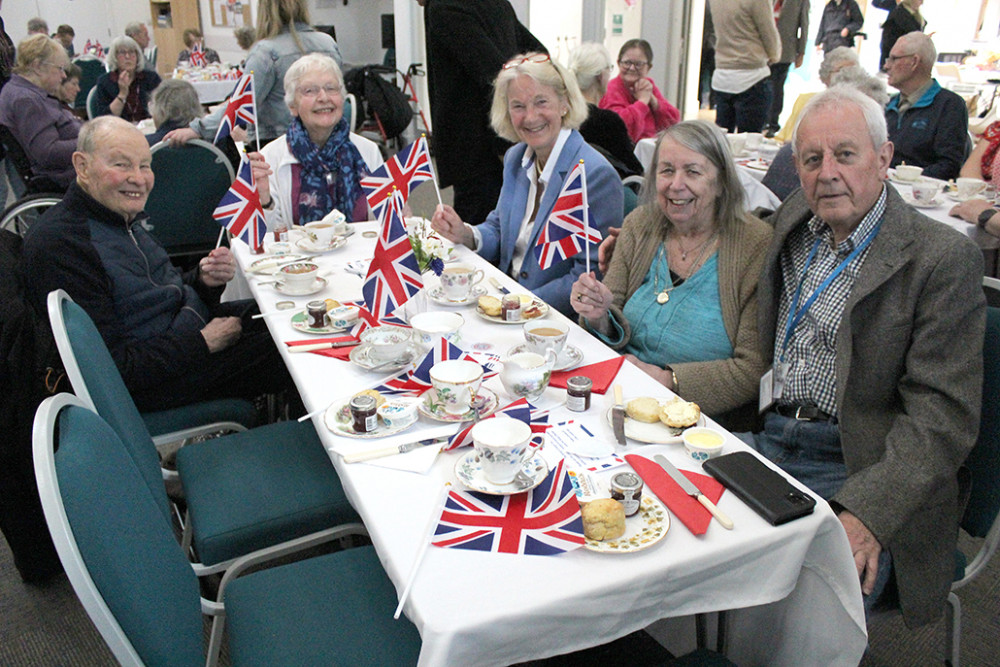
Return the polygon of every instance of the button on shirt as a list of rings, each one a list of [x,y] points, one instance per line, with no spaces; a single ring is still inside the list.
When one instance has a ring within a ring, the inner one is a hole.
[[[836,390],[836,341],[845,305],[871,246],[869,245],[851,261],[818,297],[796,327],[784,352],[784,359],[789,365],[780,404],[813,404],[830,415],[837,415]],[[847,239],[835,245],[833,230],[816,215],[790,233],[780,255],[782,286],[774,354],[776,361],[782,356],[786,325],[796,289],[801,279],[800,308],[814,291],[867,236],[884,216],[886,193],[884,185],[882,193],[874,206]],[[803,276],[809,254],[817,238],[822,239],[814,259]]]

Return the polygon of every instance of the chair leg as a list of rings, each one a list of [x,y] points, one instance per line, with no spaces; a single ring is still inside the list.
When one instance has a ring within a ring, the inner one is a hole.
[[[944,663],[950,667],[960,667],[961,620],[961,602],[959,598],[954,592],[950,592],[947,598],[945,620],[946,642],[945,646],[946,654]]]
[[[728,619],[727,610],[722,610],[717,613],[717,632],[716,651],[722,655],[726,655],[726,648]]]
[[[695,615],[696,629],[696,644],[698,649],[703,649],[707,647],[707,614],[703,613],[699,613]]]

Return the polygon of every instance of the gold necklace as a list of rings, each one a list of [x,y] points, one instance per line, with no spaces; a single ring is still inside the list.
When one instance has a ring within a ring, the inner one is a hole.
[[[656,302],[660,305],[666,304],[669,300],[670,294],[676,287],[690,279],[706,258],[706,253],[711,247],[718,234],[716,230],[700,247],[701,253],[690,267],[686,276],[677,284],[668,284],[660,291],[658,286],[659,280],[659,263],[657,264],[654,276],[654,292],[657,292],[656,297]],[[669,274],[669,262],[668,257],[667,238],[662,245],[665,260],[667,260]],[[682,249],[682,261],[686,260],[685,254]]]

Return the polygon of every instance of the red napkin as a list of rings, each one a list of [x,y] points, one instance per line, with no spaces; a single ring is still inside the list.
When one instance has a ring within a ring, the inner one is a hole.
[[[605,394],[619,371],[624,360],[624,356],[619,356],[603,361],[565,371],[552,372],[550,379],[550,386],[561,388],[566,388],[566,381],[571,377],[582,375],[590,378],[593,383],[592,393]]]
[[[713,516],[697,499],[684,492],[680,487],[659,464],[639,455],[629,454],[624,457],[644,481],[646,489],[652,491],[694,535],[701,535],[706,532]],[[717,503],[724,490],[722,484],[710,476],[684,470],[680,470],[682,474],[692,482],[713,502]]]
[[[313,350],[312,353],[344,360],[349,360],[350,351],[357,346],[350,346]],[[350,336],[339,336],[341,337],[318,338],[294,341],[286,341],[286,345],[290,347],[320,343],[331,343],[349,340],[358,340]]]

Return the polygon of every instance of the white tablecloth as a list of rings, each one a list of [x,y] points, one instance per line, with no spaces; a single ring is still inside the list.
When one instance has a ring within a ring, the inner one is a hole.
[[[200,103],[204,105],[214,104],[225,100],[237,84],[237,80],[189,80],[195,89]]]
[[[664,618],[711,611],[743,608],[731,615],[730,656],[741,665],[857,665],[867,641],[859,585],[844,532],[827,504],[820,499],[815,514],[779,527],[771,527],[728,491],[718,505],[735,520],[736,529],[728,532],[714,521],[705,535],[696,538],[675,518],[664,540],[641,553],[602,555],[582,549],[553,557],[507,555],[431,547],[426,555],[404,610],[423,637],[420,665],[503,665],[550,656],[608,642]],[[345,464],[336,451],[370,448],[379,444],[333,436],[319,416],[313,420],[350,498],[367,526],[384,568],[400,593],[403,589],[445,481],[461,488],[452,470],[466,449],[436,455],[425,450],[368,463]],[[290,355],[279,345],[308,410],[320,409],[380,380],[349,363],[311,354]],[[341,271],[347,260],[371,256],[374,240],[355,233],[346,247],[317,258],[322,267],[334,269],[323,294],[293,299],[301,306],[314,297],[359,298],[361,278]],[[519,326],[489,323],[468,307],[456,309],[466,319],[461,334],[463,347],[502,353],[523,340]],[[551,409],[550,424],[575,418],[614,442],[605,416],[612,398],[595,394],[588,413],[570,413],[563,406],[565,390],[550,388],[536,404]],[[627,363],[618,377],[628,396],[666,394],[666,389]],[[583,350],[585,365],[616,354],[574,325],[567,343]],[[679,445],[628,445],[619,453],[665,454],[681,468],[696,468]],[[276,340],[303,339],[290,325],[287,312],[266,318]],[[271,311],[282,296],[253,277],[249,281],[263,311]],[[514,282],[462,248],[458,254],[514,288]],[[421,418],[408,439],[417,440],[441,425]],[[485,384],[505,403],[510,400],[496,377]],[[412,309],[442,309],[420,296],[411,302]],[[430,470],[423,474],[386,467],[405,465],[407,457],[415,457],[408,467]],[[726,452],[747,448],[734,437],[727,435]],[[235,243],[238,258],[245,263],[249,259],[245,244]],[[553,465],[554,449],[548,446],[543,452]]]
[[[947,194],[942,193],[937,196],[938,205],[933,207],[919,207],[919,212],[958,231],[977,243],[981,249],[994,251],[1000,247],[1000,239],[980,229],[975,224],[969,223],[959,218],[950,216],[949,211],[958,203]],[[912,198],[912,186],[905,184],[897,183],[890,180],[889,182],[903,197],[908,199]]]

